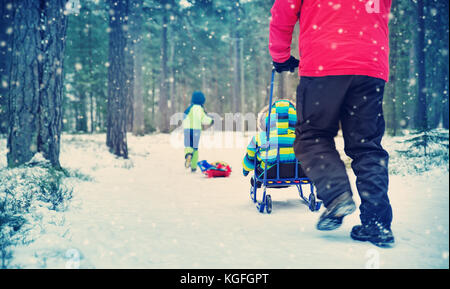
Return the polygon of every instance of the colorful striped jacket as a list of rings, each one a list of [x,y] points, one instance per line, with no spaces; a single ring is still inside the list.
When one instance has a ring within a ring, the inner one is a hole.
[[[243,161],[243,172],[245,176],[251,171],[255,169],[254,162],[256,156],[258,165],[264,170],[266,162],[270,167],[276,164],[278,151],[281,163],[295,162],[296,160],[293,145],[295,138],[295,127],[297,120],[296,110],[293,104],[286,100],[278,100],[272,106],[270,120],[269,142],[267,142],[267,135],[266,131],[261,132],[257,135],[253,137],[247,148],[247,152]],[[268,112],[265,119],[266,126],[267,128],[268,120]],[[267,146],[268,148],[268,156],[267,153]],[[259,149],[257,154],[258,147]]]

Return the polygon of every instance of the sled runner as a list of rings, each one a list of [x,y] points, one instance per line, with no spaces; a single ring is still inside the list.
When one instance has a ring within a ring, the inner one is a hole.
[[[277,150],[276,163],[270,167],[267,165],[258,172],[257,167],[257,158],[254,159],[254,164],[255,170],[251,182],[252,184],[250,192],[250,196],[253,202],[257,204],[257,208],[260,213],[264,213],[264,209],[269,215],[272,211],[272,200],[270,195],[266,193],[267,188],[283,188],[291,186],[296,186],[300,196],[306,203],[311,211],[317,211],[321,208],[322,201],[316,201],[316,196],[314,191],[314,187],[310,179],[306,177],[297,159],[294,163],[280,163],[280,149],[278,146]],[[269,122],[272,108],[273,88],[274,85],[275,69],[273,69],[272,74],[270,90],[268,116]],[[262,187],[263,191],[262,202],[257,201],[257,189]],[[267,143],[266,141],[267,146],[270,146],[270,125],[267,125],[266,129]],[[310,193],[307,199],[302,188],[305,185],[310,187]],[[269,148],[263,147],[265,149],[266,159],[268,159]],[[258,148],[256,154],[262,149]]]
[[[212,164],[210,164],[205,160],[203,160],[197,163],[203,173],[209,178],[224,177],[228,177],[231,173],[231,167],[227,164],[224,162],[216,162]]]

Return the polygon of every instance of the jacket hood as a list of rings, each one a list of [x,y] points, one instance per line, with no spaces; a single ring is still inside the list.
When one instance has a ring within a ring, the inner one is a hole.
[[[270,122],[270,134],[276,133],[278,135],[285,135],[295,133],[295,126],[297,122],[297,116],[295,107],[290,101],[286,100],[279,100],[274,102],[271,109]],[[265,118],[265,122],[266,128],[269,122],[268,117],[268,111]]]
[[[202,105],[204,104],[206,99],[205,100],[205,96],[202,92],[198,91],[195,91],[192,95],[192,104]]]

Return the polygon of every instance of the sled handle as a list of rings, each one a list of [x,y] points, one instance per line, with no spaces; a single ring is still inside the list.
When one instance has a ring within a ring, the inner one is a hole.
[[[271,123],[270,122],[272,104],[273,92],[274,84],[275,72],[276,72],[274,67],[272,70],[270,89],[269,102],[268,122],[266,126],[266,143],[268,147],[266,151],[266,162],[264,170],[264,183],[267,179],[267,170],[268,162],[267,164],[269,150],[270,146],[269,142],[270,128]],[[265,189],[263,195],[263,200],[265,200]]]
[[[274,83],[275,73],[276,71],[274,67],[272,70],[272,71],[270,87],[269,103],[268,120],[268,124],[266,127],[266,140],[269,141],[270,126],[270,122],[272,103],[273,95]]]

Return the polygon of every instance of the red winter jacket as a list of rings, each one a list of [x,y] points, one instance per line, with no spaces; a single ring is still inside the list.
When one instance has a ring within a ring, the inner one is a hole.
[[[389,72],[389,36],[388,25],[390,9],[392,0],[275,0],[271,13],[269,49],[274,62],[284,62],[290,57],[292,36],[295,24],[300,20],[300,29],[299,44],[300,60],[299,75],[304,76],[353,75],[365,75],[383,79],[388,82]]]

